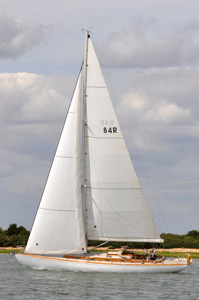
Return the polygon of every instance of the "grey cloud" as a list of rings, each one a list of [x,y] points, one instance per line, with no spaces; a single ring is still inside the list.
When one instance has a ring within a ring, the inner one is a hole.
[[[59,89],[60,81],[68,87],[68,83],[60,76],[48,76],[26,73],[0,73],[0,120],[1,126],[5,125],[7,126],[22,125],[30,123],[37,123],[54,122],[58,121],[60,117],[63,117],[63,107],[68,105],[69,99],[65,96],[62,93]]]
[[[199,85],[198,87],[199,75],[199,71],[197,68],[193,69],[187,68],[170,68],[166,69],[157,69],[142,71],[133,71],[126,73],[126,84],[125,89],[131,84],[132,88],[128,89],[121,97],[120,105],[121,110],[117,107],[118,114],[122,120],[122,114],[124,115],[129,127],[132,128],[132,133],[136,143],[140,150],[144,153],[158,151],[163,154],[166,151],[176,152],[176,147],[182,151],[187,143],[188,145],[197,139],[199,140],[198,113]],[[125,82],[124,74],[123,76],[123,82]]]
[[[126,73],[126,81],[123,74],[123,80],[128,85],[123,87],[126,89],[130,84],[135,88],[130,88],[123,95],[119,104],[120,110],[117,104],[117,112],[123,126],[128,148],[130,148],[132,157],[139,161],[139,158],[136,153],[136,148],[146,164],[145,167],[151,173],[156,174],[161,170],[163,173],[163,165],[165,172],[175,168],[183,176],[191,176],[191,169],[195,167],[198,171],[199,129],[198,110],[199,88],[198,84],[199,78],[199,71],[197,68],[193,69],[187,68],[170,68],[168,69],[157,69],[142,71],[133,71]],[[190,162],[189,174],[183,173],[181,164],[187,157],[191,158]],[[129,132],[122,123],[123,114],[125,118],[131,135],[133,140],[129,139]]]
[[[1,135],[0,171],[0,174],[6,174],[11,171],[10,167],[16,165],[20,170],[20,165],[17,164],[18,158],[11,163],[9,162],[11,156],[24,153],[31,156],[38,155],[38,160],[45,157],[49,157],[49,148],[52,155],[54,150],[51,146],[56,146],[58,136],[62,127],[69,103],[69,99],[62,90],[63,86],[67,89],[71,82],[71,78],[66,79],[60,76],[47,76],[24,73],[2,73],[0,77],[0,113]],[[28,165],[29,161],[27,159],[22,162]],[[36,147],[39,145],[40,149]],[[43,154],[45,150],[45,156]]]
[[[112,34],[112,35],[102,48],[102,54],[107,65],[112,67],[133,68],[165,67],[187,65],[199,62],[199,46],[195,43],[194,38],[197,34],[198,24],[189,24],[191,25],[174,31],[170,34],[159,34],[153,38],[147,36],[147,32],[143,32],[135,28],[131,30],[124,30],[118,33]]]
[[[29,25],[21,22],[17,20],[13,17],[5,15],[6,14],[1,14],[0,17],[0,59],[16,59],[21,55],[31,50],[35,47],[44,45],[47,41],[47,35],[53,27],[51,26],[47,26],[40,24],[33,24]]]

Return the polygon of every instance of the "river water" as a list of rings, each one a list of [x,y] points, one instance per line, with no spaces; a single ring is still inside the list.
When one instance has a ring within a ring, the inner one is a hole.
[[[42,270],[34,270],[19,264],[13,255],[9,254],[0,254],[0,299],[6,300],[25,299],[44,299],[48,300],[75,299],[90,299],[95,300],[102,299],[106,300],[113,299],[159,299],[183,299],[190,300],[199,299],[199,260],[195,260],[192,265],[180,273],[174,274],[121,274],[91,273]]]

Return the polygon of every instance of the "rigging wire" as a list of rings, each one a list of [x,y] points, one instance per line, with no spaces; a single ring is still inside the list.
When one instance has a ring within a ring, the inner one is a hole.
[[[169,232],[167,225],[164,218],[161,210],[154,192],[150,181],[143,164],[133,138],[128,126],[121,108],[119,102],[115,93],[106,69],[100,54],[98,50],[97,45],[93,36],[92,34],[92,39],[94,42],[95,48],[97,53],[100,60],[100,64],[102,65],[109,83],[109,87],[110,86],[117,104],[119,109],[121,113],[122,118],[125,126],[132,141],[138,157],[142,167],[143,171],[148,183],[150,188],[152,192],[153,197],[155,201],[161,216],[167,232]],[[153,212],[153,215],[160,230],[161,230],[162,232],[161,227]],[[150,206],[147,200],[146,200],[149,206],[150,208]]]

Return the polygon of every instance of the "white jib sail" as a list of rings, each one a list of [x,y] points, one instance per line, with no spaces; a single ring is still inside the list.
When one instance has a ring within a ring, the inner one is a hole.
[[[81,71],[78,80],[62,133],[49,175],[36,217],[33,226],[27,245],[25,253],[46,254],[79,253],[86,253],[86,244],[83,219],[83,215],[81,199],[81,184],[80,180],[81,176],[80,171],[80,105],[82,77]]]
[[[135,241],[158,242],[162,242],[148,207],[135,172],[118,123],[102,73],[90,37],[88,43],[87,81],[86,100],[87,124],[85,133],[86,171],[85,181],[86,187],[87,238],[91,240]]]

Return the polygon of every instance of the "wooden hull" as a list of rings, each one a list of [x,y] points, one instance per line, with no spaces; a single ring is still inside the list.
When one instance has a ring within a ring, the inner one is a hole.
[[[45,269],[67,271],[95,272],[102,272],[125,273],[172,273],[179,272],[186,268],[189,264],[186,263],[186,259],[182,260],[177,263],[176,262],[168,261],[164,263],[159,263],[149,262],[145,263],[139,262],[133,262],[129,263],[127,262],[105,261],[81,259],[51,257],[35,255],[21,254],[16,254],[15,256],[18,261],[22,264],[29,267],[39,269]]]

